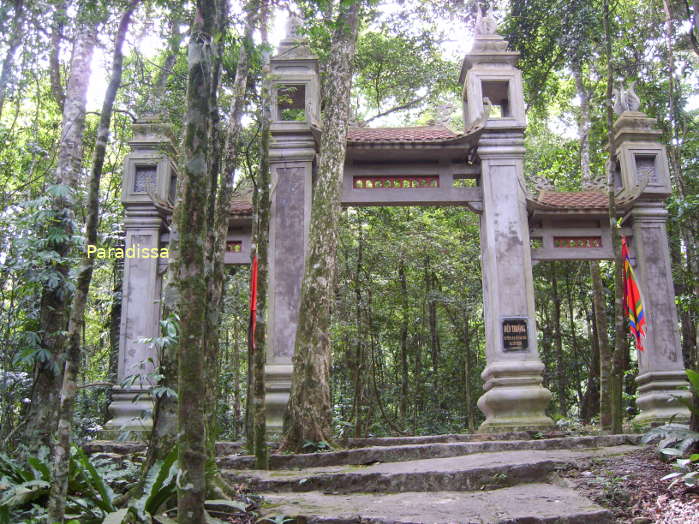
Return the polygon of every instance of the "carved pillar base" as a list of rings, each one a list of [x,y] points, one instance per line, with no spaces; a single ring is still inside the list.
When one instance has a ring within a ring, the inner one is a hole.
[[[266,428],[268,438],[281,435],[283,428],[284,417],[291,389],[291,379],[293,371],[293,364],[270,364],[265,367],[265,377],[266,393],[265,397],[266,417]]]
[[[112,400],[108,408],[111,417],[100,433],[100,438],[107,440],[123,439],[125,435],[127,440],[141,440],[147,438],[152,428],[153,401],[147,389],[135,388],[122,389],[113,389]]]
[[[488,365],[482,374],[485,393],[478,401],[478,407],[486,415],[486,419],[479,428],[480,432],[498,433],[499,432],[548,430],[554,426],[554,422],[544,413],[552,396],[549,391],[542,386],[542,374],[545,366],[540,362],[530,361],[511,361],[507,362],[498,362]]]
[[[636,378],[638,395],[636,403],[641,412],[633,420],[637,423],[644,425],[656,425],[668,422],[687,423],[690,417],[689,409],[680,401],[681,398],[688,399],[692,398],[690,392],[686,390],[687,382],[685,373],[679,370],[665,371],[648,372],[640,375]]]

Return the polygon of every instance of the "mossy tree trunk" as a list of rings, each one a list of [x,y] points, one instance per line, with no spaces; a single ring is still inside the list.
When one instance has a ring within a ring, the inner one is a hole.
[[[350,3],[341,3],[330,50],[323,95],[322,133],[319,162],[312,201],[309,241],[301,294],[299,321],[296,335],[291,394],[287,410],[286,429],[281,445],[283,449],[301,451],[305,441],[332,441],[332,425],[329,377],[330,369],[330,324],[334,293],[338,224],[341,208],[341,187],[349,116],[352,63],[355,51],[359,20],[360,2]]]
[[[14,60],[16,52],[22,40],[25,11],[24,0],[15,0],[14,4],[12,24],[12,28],[4,58],[0,72],[0,114],[1,116],[8,88],[11,72],[14,66]]]
[[[617,225],[617,210],[615,194],[614,172],[616,165],[616,149],[614,145],[612,98],[614,75],[611,24],[613,14],[608,0],[603,1],[603,21],[605,41],[605,49],[607,65],[606,94],[607,106],[606,110],[609,154],[609,159],[606,164],[607,169],[609,216],[612,244],[614,252],[615,267],[614,272],[614,344],[611,354],[611,371],[609,390],[609,398],[611,418],[611,432],[615,434],[622,432],[623,415],[622,402],[624,373],[627,359],[625,355],[627,348],[623,311],[622,263],[620,234]]]
[[[271,76],[268,32],[269,14],[269,0],[261,0],[260,5],[260,25],[261,41],[263,48],[260,123],[260,159],[259,174],[255,190],[255,207],[257,214],[256,218],[254,243],[258,264],[255,330],[252,334],[252,368],[254,377],[252,393],[253,422],[253,447],[255,458],[255,467],[259,469],[269,469],[269,455],[267,446],[266,431],[265,380],[264,372],[266,361],[266,338],[267,296],[269,260],[268,252],[271,203],[271,187],[269,153],[271,118]]]
[[[60,399],[56,437],[52,451],[52,476],[48,512],[48,522],[63,522],[68,485],[71,436],[75,398],[77,394],[77,379],[81,358],[81,338],[84,327],[84,317],[95,259],[84,254],[78,271],[76,287],[72,299],[65,353],[66,357]],[[122,76],[123,55],[122,50],[132,15],[140,0],[132,0],[121,17],[116,36],[111,77],[102,106],[93,156],[92,167],[88,181],[86,233],[86,245],[96,245],[99,216],[99,189],[109,135],[113,106]],[[84,37],[90,42],[94,42],[94,33],[92,27]]]
[[[53,274],[43,287],[40,305],[39,319],[41,332],[41,346],[49,357],[35,362],[30,410],[28,414],[24,440],[31,452],[44,445],[50,445],[51,437],[57,426],[59,406],[59,395],[62,387],[65,358],[65,332],[68,327],[68,316],[73,287],[69,283],[70,255],[73,244],[75,214],[74,210],[75,202],[74,192],[81,172],[83,147],[82,143],[85,120],[86,95],[90,74],[90,65],[95,43],[94,27],[86,27],[81,29],[75,41],[64,105],[53,196],[51,206],[52,222],[49,227],[52,239],[48,245],[54,252],[58,261],[48,269]]]
[[[209,187],[211,97],[212,66],[211,41],[215,23],[216,7],[214,1],[198,0],[188,47],[188,69],[184,147],[184,168],[182,174],[181,200],[175,212],[180,244],[177,252],[180,329],[178,349],[178,440],[180,477],[178,481],[178,523],[183,524],[200,524],[206,521],[204,505],[207,487],[206,478],[207,451],[206,400],[202,394],[205,390],[206,330],[207,299],[206,258],[207,219]]]
[[[252,37],[258,14],[258,1],[254,0],[247,4],[245,28],[239,52],[230,108],[230,114],[221,152],[219,165],[212,182],[216,182],[216,190],[211,191],[209,204],[212,208],[212,215],[209,221],[211,225],[208,238],[210,245],[210,272],[208,276],[207,349],[207,376],[216,375],[219,355],[219,329],[223,303],[225,276],[224,260],[230,215],[230,207],[234,186],[234,173],[237,163],[238,149],[242,126],[242,119],[247,98],[246,91],[249,75],[253,42]],[[218,476],[215,464],[215,423],[216,391],[215,385],[207,392],[207,402],[210,415],[208,423],[210,437],[208,442],[209,464],[209,490],[215,492],[224,487]]]

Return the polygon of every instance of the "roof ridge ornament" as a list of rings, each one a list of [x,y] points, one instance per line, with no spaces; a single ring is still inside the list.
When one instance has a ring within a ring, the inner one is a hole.
[[[286,26],[286,35],[285,40],[290,40],[300,41],[304,39],[299,30],[302,25],[302,21],[300,17],[294,12],[290,10]]]
[[[492,7],[488,8],[484,16],[481,5],[479,3],[476,17],[475,32],[476,35],[497,35],[497,23],[493,15]]]
[[[625,112],[629,111],[633,112],[637,112],[640,107],[640,99],[634,90],[636,81],[630,83],[628,88],[624,89],[623,85],[620,81],[619,89],[613,87],[614,101],[613,110],[616,115],[620,115]]]
[[[308,40],[301,30],[303,26],[303,20],[294,12],[289,9],[289,17],[286,24],[286,34],[279,44],[277,54],[274,58],[279,59],[315,59],[317,58],[308,46]]]
[[[474,28],[474,39],[472,48],[466,55],[464,61],[464,67],[467,69],[479,63],[515,65],[518,57],[519,53],[506,50],[508,47],[508,41],[496,32],[498,25],[491,8],[484,12],[483,8],[479,4],[476,16],[476,20]],[[466,69],[462,68],[462,80]]]

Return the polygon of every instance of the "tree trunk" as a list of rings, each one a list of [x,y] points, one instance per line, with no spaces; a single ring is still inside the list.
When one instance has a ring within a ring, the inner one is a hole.
[[[261,15],[260,26],[261,37],[263,48],[263,73],[261,96],[261,116],[260,165],[259,178],[256,190],[256,201],[257,219],[255,240],[256,252],[258,259],[258,272],[256,316],[256,325],[254,333],[253,371],[255,376],[254,380],[253,397],[254,451],[256,469],[269,469],[269,457],[266,434],[265,376],[264,372],[266,361],[266,339],[267,297],[269,258],[268,254],[270,214],[271,211],[269,149],[271,121],[271,73],[268,35],[269,5],[267,0],[262,0],[260,8]],[[249,12],[253,12],[253,6]]]
[[[400,416],[403,421],[407,420],[408,414],[409,377],[408,372],[408,335],[409,319],[408,296],[407,281],[405,271],[405,267],[403,259],[401,258],[398,271],[401,289],[401,310],[402,314],[401,325],[401,383]]]
[[[595,261],[589,262],[593,291],[593,302],[594,320],[596,328],[597,343],[599,348],[599,375],[600,397],[600,425],[603,430],[607,430],[611,429],[611,396],[610,387],[611,353],[609,346],[608,325],[603,283],[601,276],[599,262]]]
[[[475,420],[475,416],[473,408],[472,393],[470,378],[472,368],[473,368],[471,355],[470,326],[469,324],[470,320],[468,310],[464,307],[463,320],[464,358],[464,373],[465,377],[464,386],[467,425],[469,432],[473,433],[476,429]]]
[[[320,156],[313,196],[308,251],[302,287],[299,320],[296,338],[291,393],[287,410],[288,424],[282,443],[282,449],[301,450],[305,441],[332,441],[332,420],[329,382],[330,362],[330,319],[334,296],[338,223],[341,208],[340,201],[350,103],[350,91],[352,76],[352,62],[354,57],[359,21],[360,2],[353,2],[349,5],[341,4],[330,51],[324,93]]]
[[[64,105],[65,95],[61,81],[60,60],[60,47],[63,36],[63,32],[66,15],[66,1],[64,0],[57,4],[52,24],[51,33],[51,47],[49,53],[50,76],[51,88],[52,93],[60,110],[63,111]]]
[[[556,386],[558,400],[559,414],[564,417],[567,416],[567,395],[566,386],[565,365],[563,355],[563,347],[561,317],[561,299],[558,287],[558,263],[554,261],[551,265],[551,284],[552,294],[553,324],[554,340],[556,359]]]
[[[1,117],[6,95],[8,90],[8,86],[13,65],[15,54],[20,44],[23,30],[24,14],[24,0],[15,0],[12,34],[9,40],[7,49],[0,73],[0,115]]]
[[[357,259],[355,279],[355,316],[356,336],[354,358],[351,362],[354,388],[353,403],[354,434],[355,438],[361,437],[364,432],[363,418],[366,401],[366,390],[367,384],[366,377],[367,367],[365,333],[363,322],[363,316],[362,275],[364,244],[361,225],[358,229],[358,240]]]
[[[63,380],[65,332],[68,327],[68,308],[72,293],[69,281],[69,262],[68,257],[73,246],[74,193],[82,165],[82,137],[85,121],[86,94],[90,75],[90,64],[95,43],[94,28],[81,31],[76,40],[71,63],[71,74],[63,114],[60,141],[51,208],[54,222],[51,227],[61,234],[49,245],[60,261],[51,267],[56,283],[46,283],[42,291],[40,310],[41,347],[50,355],[47,359],[36,362],[35,367],[31,403],[25,433],[25,440],[31,454],[42,445],[49,445],[58,420],[59,396]]]
[[[615,297],[614,321],[615,329],[614,345],[612,351],[610,392],[611,416],[611,430],[613,434],[621,433],[623,420],[622,395],[626,340],[623,312],[622,268],[621,247],[619,231],[617,227],[617,214],[615,192],[614,174],[616,167],[616,150],[614,143],[612,97],[614,74],[612,49],[611,18],[609,0],[603,0],[603,19],[607,65],[606,106],[609,156],[607,164],[608,199],[609,203],[609,217],[612,243],[615,257],[614,283]]]
[[[600,388],[599,384],[600,358],[599,341],[594,313],[594,301],[590,305],[591,316],[588,316],[586,323],[588,339],[591,346],[591,354],[590,365],[588,369],[587,384],[583,404],[583,409],[581,409],[581,418],[586,423],[590,423],[593,417],[598,414],[600,403]]]
[[[206,478],[207,451],[206,402],[202,394],[205,388],[207,290],[206,273],[206,255],[201,247],[206,244],[207,230],[207,200],[209,193],[210,136],[212,63],[211,42],[216,14],[215,3],[198,0],[188,47],[188,71],[184,147],[184,171],[182,175],[182,198],[176,210],[179,238],[177,256],[179,267],[178,285],[180,298],[180,332],[178,352],[178,437],[180,478],[178,482],[178,524],[200,524],[206,520],[204,505],[207,487]]]
[[[48,518],[50,522],[63,522],[68,485],[68,475],[74,403],[77,392],[77,376],[81,361],[81,336],[83,332],[85,311],[93,270],[94,258],[85,254],[79,267],[76,286],[72,299],[66,349],[66,358],[61,391],[57,435],[53,448],[52,459],[53,471],[48,510]],[[109,135],[113,105],[121,81],[123,58],[122,49],[132,14],[140,0],[132,0],[121,18],[116,36],[112,72],[101,111],[93,157],[92,169],[88,181],[87,216],[86,225],[86,246],[96,245],[99,216],[99,189]],[[91,27],[85,38],[90,39],[90,45],[94,44],[94,33]]]
[[[584,184],[592,180],[590,146],[590,135],[591,123],[589,101],[590,95],[585,87],[582,75],[582,65],[578,62],[573,63],[573,71],[576,87],[576,92],[580,100],[580,115],[578,119],[578,132],[580,148],[580,158],[581,178]]]

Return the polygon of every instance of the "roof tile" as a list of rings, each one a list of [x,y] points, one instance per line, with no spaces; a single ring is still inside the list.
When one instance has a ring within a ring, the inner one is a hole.
[[[539,196],[538,202],[547,206],[559,208],[576,209],[604,209],[608,208],[608,196],[604,193],[600,191],[584,191],[570,192],[542,191]]]
[[[347,140],[351,142],[364,142],[368,143],[385,142],[429,142],[455,138],[459,136],[444,126],[438,125],[432,126],[407,127],[399,128],[365,128],[353,127],[348,130]]]

